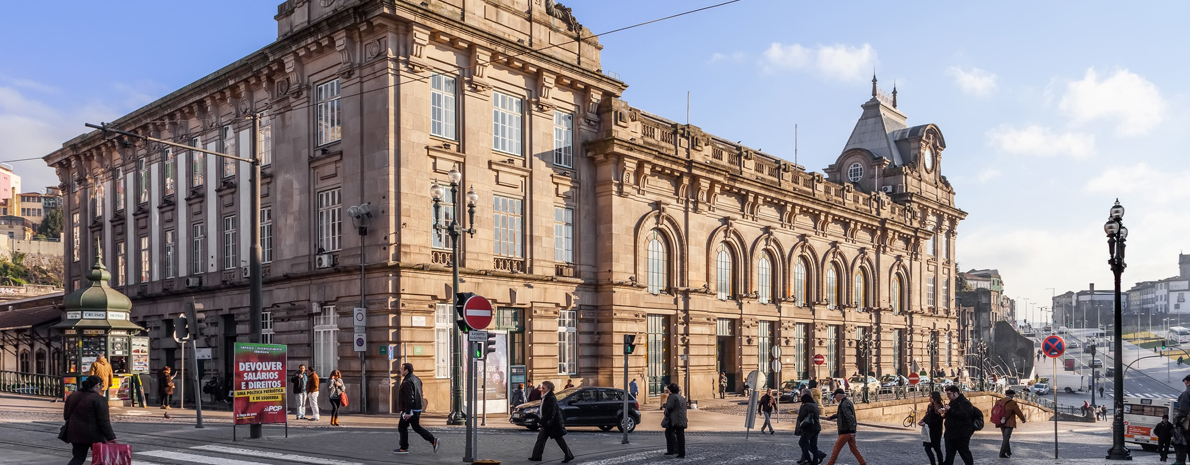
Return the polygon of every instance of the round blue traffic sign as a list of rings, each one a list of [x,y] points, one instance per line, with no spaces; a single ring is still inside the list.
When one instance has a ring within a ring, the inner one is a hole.
[[[1042,350],[1045,355],[1051,358],[1057,358],[1062,356],[1065,350],[1065,344],[1063,339],[1060,336],[1052,335],[1043,340],[1042,346]]]

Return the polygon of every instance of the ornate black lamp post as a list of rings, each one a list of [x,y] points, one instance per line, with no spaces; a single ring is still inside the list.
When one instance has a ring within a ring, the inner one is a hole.
[[[862,393],[862,402],[866,403],[870,402],[869,396],[870,392],[869,386],[867,381],[869,376],[873,346],[872,340],[870,336],[859,341],[857,349],[863,358],[863,364],[862,371],[859,381],[862,385],[861,391]]]
[[[976,353],[979,361],[979,390],[983,392],[986,388],[985,382],[987,378],[986,368],[987,370],[987,356],[988,346],[986,341],[980,340],[975,346]]]
[[[451,263],[453,278],[453,304],[457,309],[459,288],[459,239],[462,233],[468,233],[472,238],[476,231],[474,227],[475,207],[479,197],[474,191],[473,187],[466,193],[470,228],[464,228],[459,221],[460,213],[459,189],[462,175],[455,167],[448,174],[449,183],[449,198],[452,217],[448,226],[440,225],[442,200],[447,194],[447,188],[435,181],[431,191],[433,201],[434,229],[449,235],[452,249]],[[460,342],[460,329],[456,323],[453,330],[452,345],[451,412],[448,417],[448,425],[460,425],[465,423],[466,415],[462,412],[463,386],[462,362],[463,358]]]
[[[1124,209],[1117,200],[1109,211],[1109,218],[1104,227],[1108,239],[1109,253],[1109,264],[1114,275],[1114,363],[1115,367],[1114,384],[1114,400],[1113,445],[1105,457],[1110,460],[1131,460],[1130,450],[1124,446],[1123,401],[1124,386],[1122,356],[1122,336],[1121,275],[1126,267],[1125,260],[1125,244],[1128,231],[1122,224]]]
[[[932,392],[934,389],[935,378],[937,373],[937,368],[935,364],[938,352],[938,345],[936,340],[930,340],[927,344],[926,348],[929,355],[929,361],[930,369],[929,367],[930,388]]]

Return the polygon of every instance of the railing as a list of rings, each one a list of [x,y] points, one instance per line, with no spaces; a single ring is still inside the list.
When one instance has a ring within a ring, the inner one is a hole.
[[[520,259],[504,258],[498,257],[494,259],[494,267],[496,270],[510,272],[521,273],[525,273],[525,261]]]
[[[453,251],[445,251],[433,250],[432,253],[432,263],[437,264],[445,265],[450,266],[453,262]]]
[[[19,394],[49,397],[61,397],[63,386],[61,377],[55,376],[9,371],[0,371],[0,392],[7,392]]]

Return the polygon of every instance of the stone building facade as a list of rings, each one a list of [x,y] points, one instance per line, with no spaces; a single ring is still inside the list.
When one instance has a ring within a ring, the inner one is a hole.
[[[498,308],[493,327],[507,338],[495,371],[523,366],[530,380],[619,386],[623,370],[622,334],[637,334],[646,347],[629,358],[630,371],[650,396],[668,381],[683,384],[693,398],[710,396],[722,371],[737,391],[750,370],[772,370],[771,347],[782,347],[783,379],[870,371],[876,375],[961,364],[953,292],[956,227],[966,214],[954,205],[954,190],[941,174],[946,144],[936,125],[908,126],[894,99],[875,88],[836,162],[821,174],[643,111],[619,99],[626,85],[600,70],[602,48],[566,7],[548,0],[320,1],[290,0],[279,6],[277,42],[110,124],[114,127],[248,158],[255,136],[263,164],[261,224],[267,339],[289,345],[290,363],[343,371],[352,396],[358,395],[364,359],[369,411],[388,411],[391,382],[401,360],[415,364],[433,411],[449,409],[451,301],[450,241],[432,228],[453,216],[432,209],[431,187],[456,167],[462,174],[461,190],[478,193],[473,234],[460,240],[461,291],[483,294]],[[93,246],[103,246],[115,286],[134,299],[133,320],[153,331],[153,369],[179,358],[169,321],[191,297],[204,305],[208,327],[203,342],[215,348],[209,371],[229,371],[231,342],[248,338],[248,164],[90,133],[45,157],[64,183],[68,292],[78,286]],[[367,358],[352,350],[351,307],[367,305]],[[372,213],[365,236],[354,229],[347,207],[368,203]],[[262,131],[253,136],[248,115],[262,115]],[[818,353],[829,361],[817,371],[809,361]],[[509,374],[492,372],[490,382],[507,383]],[[394,361],[376,349],[392,344]]]

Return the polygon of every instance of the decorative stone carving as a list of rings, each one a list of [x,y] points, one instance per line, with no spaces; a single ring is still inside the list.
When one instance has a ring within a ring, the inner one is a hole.
[[[408,54],[405,60],[407,71],[414,73],[420,73],[426,71],[428,67],[424,60],[424,48],[429,42],[431,30],[419,24],[414,24],[409,29],[407,34],[408,40]]]
[[[491,52],[476,45],[470,46],[470,67],[469,74],[466,78],[466,82],[470,91],[478,93],[486,93],[492,88],[491,84],[486,81],[486,71],[490,63],[491,57]]]
[[[583,26],[577,20],[572,13],[572,9],[561,4],[550,0],[546,0],[546,10],[549,15],[562,21],[567,27],[568,31],[577,32],[582,32]]]
[[[353,53],[357,41],[356,39],[358,32],[356,29],[344,29],[334,33],[335,49],[340,54],[341,64],[337,71],[337,75],[344,78],[350,78],[354,73],[356,65],[353,58]]]
[[[367,43],[364,48],[365,61],[370,61],[380,57],[388,51],[387,38],[382,37]]]
[[[300,98],[304,87],[303,77],[304,78],[303,66],[301,60],[296,53],[291,53],[283,57],[285,77],[278,86],[278,94],[283,95],[288,95],[294,98]]]

